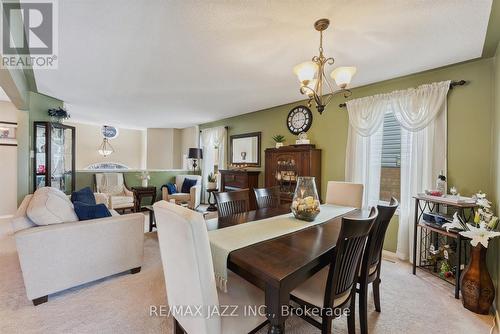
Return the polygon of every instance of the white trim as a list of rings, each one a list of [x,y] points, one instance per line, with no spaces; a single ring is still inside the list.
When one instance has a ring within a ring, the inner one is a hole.
[[[1,214],[0,219],[7,219],[12,218],[15,216],[12,214],[8,215],[2,215]]]
[[[388,251],[386,250],[382,250],[382,258],[388,259],[391,260],[396,261],[400,260],[395,252]]]

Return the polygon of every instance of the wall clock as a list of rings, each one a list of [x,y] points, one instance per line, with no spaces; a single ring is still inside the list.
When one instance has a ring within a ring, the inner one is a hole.
[[[293,108],[289,113],[287,119],[287,126],[289,130],[292,134],[298,135],[299,133],[308,131],[312,124],[312,118],[313,118],[311,110],[308,107],[300,105]]]

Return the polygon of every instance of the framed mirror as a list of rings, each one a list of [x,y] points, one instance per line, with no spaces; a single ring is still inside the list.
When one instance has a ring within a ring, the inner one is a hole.
[[[235,135],[230,136],[230,163],[237,165],[247,165],[251,167],[260,167],[261,163],[261,132],[253,132],[255,133],[250,133]]]

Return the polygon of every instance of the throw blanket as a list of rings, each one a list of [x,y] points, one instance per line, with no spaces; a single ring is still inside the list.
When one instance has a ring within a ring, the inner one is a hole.
[[[271,239],[319,224],[324,223],[332,219],[345,214],[356,208],[325,204],[321,206],[320,212],[313,222],[308,222],[296,219],[292,213],[250,222],[229,227],[210,231],[208,232],[210,242],[212,257],[217,284],[220,290],[227,292],[227,261],[228,255],[233,251],[254,244]]]

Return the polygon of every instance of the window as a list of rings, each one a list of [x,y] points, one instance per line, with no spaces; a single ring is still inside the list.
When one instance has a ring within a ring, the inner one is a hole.
[[[400,183],[401,143],[401,127],[397,121],[392,111],[387,111],[384,117],[383,130],[382,157],[381,166],[380,195],[380,200],[389,202],[392,196],[399,200],[400,198]]]

